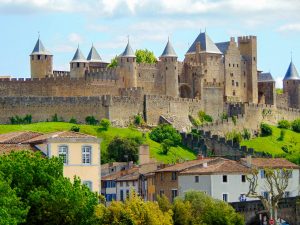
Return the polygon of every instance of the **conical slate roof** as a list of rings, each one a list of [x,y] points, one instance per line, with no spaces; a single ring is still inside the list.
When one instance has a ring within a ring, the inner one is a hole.
[[[299,80],[300,78],[296,68],[293,63],[292,60],[287,71],[283,80]]]
[[[162,54],[160,57],[177,57],[177,55],[172,45],[169,40],[168,41]]]
[[[101,62],[102,60],[99,54],[94,46],[92,46],[87,58],[88,61],[97,62]]]
[[[221,52],[215,44],[206,33],[205,31],[204,33],[200,33],[191,46],[187,52],[188,53],[195,53],[196,51],[196,43],[199,42],[200,42],[201,47],[201,51],[209,53],[223,54]]]
[[[85,62],[87,61],[80,49],[79,47],[78,47],[75,53],[71,62]]]
[[[134,51],[133,51],[129,42],[129,40],[127,44],[127,45],[124,51],[120,56],[121,57],[136,57]]]
[[[31,54],[32,55],[51,55],[51,53],[46,50],[40,39],[39,37]]]

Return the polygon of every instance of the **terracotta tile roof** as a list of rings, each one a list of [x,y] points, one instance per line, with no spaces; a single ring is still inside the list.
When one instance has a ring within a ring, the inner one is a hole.
[[[111,162],[113,163],[109,163],[103,164],[101,165],[101,169],[107,169],[111,167],[118,166],[127,166],[128,164],[128,162]]]
[[[133,172],[133,173],[122,176],[115,180],[120,181],[127,181],[138,180],[139,176],[139,173],[137,172]]]
[[[14,151],[25,151],[23,150],[30,151],[39,151],[32,146],[28,144],[0,144],[0,155],[4,154],[8,154]]]
[[[180,174],[184,175],[187,174],[222,174],[227,173],[225,174],[232,173],[249,173],[250,171],[250,169],[239,162],[233,161],[234,160],[224,159],[223,158],[210,163],[205,167],[204,166],[198,167],[189,168],[181,172]]]
[[[102,177],[101,180],[115,180],[123,176],[137,172],[138,172],[138,169],[140,168],[136,167],[132,167],[134,168],[129,168],[131,169],[115,172],[117,173],[109,174],[107,175]]]
[[[0,144],[18,144],[33,138],[35,138],[42,135],[43,134],[35,132],[27,131],[21,131],[17,132],[14,132],[3,134],[0,135]]]
[[[251,160],[251,164],[256,167],[259,168],[288,168],[299,169],[300,167],[284,158],[252,158]],[[244,158],[240,160],[244,163],[246,163],[246,159]]]
[[[178,163],[164,168],[156,171],[157,172],[172,172],[179,171],[179,172],[184,170],[190,167],[191,167],[203,164],[204,163],[209,163],[207,162],[217,159],[215,158],[203,158],[205,159],[200,159],[189,161],[184,162],[182,163]]]
[[[61,131],[57,132],[44,134],[34,138],[28,140],[24,143],[36,143],[45,141],[49,139],[62,138],[91,138],[98,139],[94,136],[93,136],[77,132],[69,131]]]

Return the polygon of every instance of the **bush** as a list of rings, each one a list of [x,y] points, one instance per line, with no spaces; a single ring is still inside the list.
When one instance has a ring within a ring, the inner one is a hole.
[[[198,114],[199,119],[201,123],[208,122],[213,122],[213,118],[209,115],[207,114],[203,111],[199,111]]]
[[[174,144],[173,141],[169,140],[170,139],[166,139],[161,143],[162,151],[163,149],[163,154],[167,155],[170,149]]]
[[[79,132],[80,131],[80,127],[78,126],[72,126],[70,130],[71,131],[75,132]]]
[[[94,116],[88,116],[85,118],[86,124],[91,125],[96,125],[100,122],[97,120],[96,120]]]
[[[12,125],[13,124],[30,124],[32,121],[32,116],[30,114],[26,114],[26,116],[22,117],[17,115],[9,118]]]
[[[223,112],[221,116],[221,120],[227,120],[228,118],[228,114],[224,112]]]
[[[138,126],[142,125],[144,121],[143,120],[142,116],[139,114],[137,115],[135,115],[134,118],[134,124]]]
[[[77,124],[77,120],[73,117],[72,117],[69,122],[70,123]]]
[[[283,141],[285,136],[285,130],[281,129],[280,133],[280,137],[278,139],[279,141]]]
[[[300,133],[300,119],[297,119],[293,121],[291,127],[292,125],[292,130],[296,132]]]
[[[268,136],[272,135],[273,131],[272,133],[272,129],[270,125],[263,123],[261,123],[260,128],[261,132],[261,136]]]
[[[102,126],[104,130],[108,130],[108,128],[109,128],[111,124],[109,120],[104,118],[100,121],[100,126]]]
[[[242,134],[240,132],[232,131],[233,132],[226,133],[225,137],[227,141],[228,140],[231,140],[235,143],[241,143],[241,142],[243,139]]]
[[[165,124],[163,124],[158,126],[151,131],[149,135],[150,138],[155,141],[161,143],[166,139],[168,139],[172,141],[173,142],[173,146],[177,146],[177,145],[181,144],[181,137],[179,133],[177,132],[175,128],[174,129],[171,125]]]
[[[59,121],[57,113],[55,113],[51,118],[51,122],[58,122]]]
[[[193,126],[197,127],[201,125],[201,123],[199,119],[192,117],[194,116],[189,115],[189,119]]]
[[[235,126],[237,123],[237,117],[236,116],[232,116],[232,120]]]
[[[291,125],[289,121],[285,120],[281,120],[278,122],[278,126],[276,127],[283,129],[289,129]]]
[[[251,138],[251,134],[249,130],[245,128],[244,127],[242,135],[244,140],[249,140]]]

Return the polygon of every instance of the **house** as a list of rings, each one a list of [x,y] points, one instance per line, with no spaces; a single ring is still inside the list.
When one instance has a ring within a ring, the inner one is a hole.
[[[76,132],[68,131],[62,131],[44,134],[25,131],[27,132],[16,132],[0,135],[0,153],[5,154],[14,151],[25,150],[40,151],[47,157],[61,157],[64,163],[63,170],[64,177],[68,177],[72,180],[74,176],[80,177],[83,183],[87,185],[92,191],[100,193],[101,187],[101,180],[100,173],[101,175],[100,144],[100,140],[96,137]]]

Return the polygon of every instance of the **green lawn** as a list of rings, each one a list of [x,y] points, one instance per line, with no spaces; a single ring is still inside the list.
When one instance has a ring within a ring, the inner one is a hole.
[[[290,130],[285,130],[285,136],[283,141],[279,140],[280,134],[281,129],[278,128],[274,126],[271,126],[273,131],[273,132],[272,136],[264,137],[260,137],[249,140],[246,140],[242,141],[241,145],[245,145],[248,147],[254,148],[256,151],[261,152],[266,152],[272,154],[273,156],[280,155],[284,155],[288,157],[288,158],[300,154],[300,133],[297,133]],[[283,146],[287,146],[289,150],[290,154],[286,154],[282,149]]]
[[[102,139],[101,146],[101,153],[104,159],[107,153],[107,147],[110,141],[116,136],[132,138],[137,136],[142,137],[142,133],[134,128],[122,128],[110,127],[107,131],[103,131],[99,126],[83,125],[76,125],[80,127],[80,132],[92,135],[97,136]],[[196,158],[195,154],[190,150],[186,148],[180,146],[171,148],[167,155],[161,154],[161,148],[160,144],[152,140],[146,135],[145,143],[149,144],[150,148],[150,155],[158,161],[166,163],[170,163],[174,162],[179,159],[191,160]],[[0,134],[5,133],[16,131],[32,131],[44,133],[59,131],[69,130],[74,124],[67,123],[61,122],[42,122],[25,125],[0,125]]]

